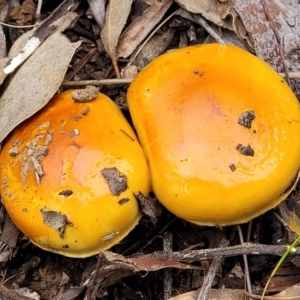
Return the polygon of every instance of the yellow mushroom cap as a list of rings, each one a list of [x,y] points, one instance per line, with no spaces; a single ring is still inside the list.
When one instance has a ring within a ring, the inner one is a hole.
[[[128,91],[128,102],[131,115],[140,140],[149,162],[153,190],[162,204],[177,216],[197,224],[206,225],[228,225],[246,222],[279,204],[287,195],[292,182],[299,169],[300,163],[300,111],[298,101],[284,80],[272,68],[255,56],[235,46],[215,44],[188,47],[170,52],[155,59],[136,76]]]
[[[102,249],[106,249],[121,241],[138,222],[141,216],[135,195],[139,192],[147,195],[150,189],[148,165],[143,150],[138,142],[135,134],[115,103],[103,94],[96,94],[93,100],[86,102],[73,102],[71,90],[54,97],[48,105],[37,114],[19,126],[6,141],[1,153],[0,162],[0,173],[2,185],[1,195],[7,211],[18,228],[36,245],[46,250],[72,257],[84,257],[96,254]]]

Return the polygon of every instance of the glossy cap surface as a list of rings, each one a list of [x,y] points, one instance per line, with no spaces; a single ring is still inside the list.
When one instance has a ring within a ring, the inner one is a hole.
[[[150,191],[149,172],[144,153],[132,129],[115,103],[103,94],[88,102],[73,102],[71,90],[54,97],[48,105],[37,114],[19,126],[7,140],[2,150],[0,161],[2,189],[1,193],[4,205],[12,219],[20,230],[31,239],[34,244],[46,250],[73,257],[84,257],[96,254],[102,249],[106,249],[121,241],[138,222],[140,218],[138,203],[133,193],[143,192],[146,196]]]
[[[287,196],[287,191],[300,167],[300,111],[298,101],[284,80],[270,67],[258,58],[239,48],[227,45],[208,44],[200,46],[193,46],[170,52],[155,59],[136,76],[128,91],[128,102],[133,121],[149,162],[153,189],[156,195],[163,205],[180,218],[202,225],[227,225],[245,222],[276,206]]]

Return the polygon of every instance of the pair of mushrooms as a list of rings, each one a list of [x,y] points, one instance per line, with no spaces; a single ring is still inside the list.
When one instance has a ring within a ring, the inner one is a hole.
[[[7,211],[19,229],[36,245],[46,250],[73,257],[84,257],[97,254],[100,249],[107,249],[120,241],[138,222],[141,216],[135,195],[140,192],[146,196],[152,190],[163,205],[180,218],[202,225],[228,225],[246,222],[274,207],[284,200],[293,187],[300,165],[300,111],[298,101],[284,80],[263,61],[243,50],[229,45],[210,44],[188,47],[165,54],[154,60],[139,73],[128,89],[128,105],[139,140],[117,106],[105,95],[96,93],[91,100],[68,91],[54,97],[44,109],[20,125],[7,139],[3,147],[0,160],[1,196]]]

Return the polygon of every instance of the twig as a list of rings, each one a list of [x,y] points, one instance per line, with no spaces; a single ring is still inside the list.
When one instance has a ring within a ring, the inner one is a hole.
[[[279,51],[280,56],[282,61],[283,68],[283,72],[284,70],[286,80],[290,87],[291,87],[291,83],[289,75],[288,69],[285,62],[283,50],[281,43],[281,40],[275,26],[274,20],[270,14],[268,7],[265,1],[266,0],[261,0],[261,3],[262,5],[268,21],[270,22],[271,28],[275,36],[277,43]]]
[[[230,257],[244,255],[269,255],[282,256],[285,252],[288,249],[289,245],[268,245],[262,244],[244,243],[244,244],[222,248],[217,248],[197,250],[187,251],[174,252],[168,256],[165,252],[158,251],[151,254],[143,255],[135,255],[135,257],[144,257],[142,258],[150,257],[163,258],[167,259],[171,259],[182,262],[189,263],[195,262],[195,261],[212,259],[215,257],[221,257],[219,256]],[[294,247],[290,253],[290,257],[292,257],[300,254],[300,247]]]
[[[109,79],[93,80],[89,80],[69,81],[64,81],[62,82],[62,86],[67,87],[71,87],[93,85],[97,86],[104,85],[114,85],[125,84],[129,84],[131,83],[133,79],[125,78],[127,79]],[[289,74],[289,78],[296,79],[300,79],[300,72],[290,72]],[[285,74],[283,73],[280,73],[278,74],[285,78]]]
[[[244,264],[245,268],[245,272],[246,284],[248,292],[252,294],[251,281],[250,282],[249,269],[247,257],[244,253],[243,255]],[[238,232],[240,241],[243,245],[244,241],[244,240],[242,232],[240,225],[237,225]]]
[[[288,73],[289,77],[290,78],[295,79],[299,79],[300,77],[300,72],[290,72]],[[278,74],[284,77],[286,77],[286,74],[284,73],[280,73]]]
[[[217,270],[219,267],[223,258],[222,256],[218,256],[220,257],[216,257],[213,259],[207,274],[206,273],[203,284],[201,288],[197,293],[196,300],[205,300],[209,299],[209,294],[211,289],[212,283],[215,277]],[[229,245],[229,241],[225,239],[223,239],[220,244],[220,248],[225,247]]]
[[[176,14],[182,17],[192,21],[202,26],[216,41],[222,44],[225,44],[224,40],[217,34],[205,20],[205,19],[200,16],[201,15],[193,14],[193,15],[189,13],[185,10],[181,9],[180,8]]]
[[[195,20],[195,22],[201,25],[216,41],[222,44],[226,44],[224,40],[218,35],[206,21],[204,18],[199,15],[196,14],[191,17]]]
[[[0,21],[0,25],[13,28],[22,28],[20,29],[25,28],[32,28],[36,25],[14,25],[3,22]]]
[[[171,272],[169,269],[165,269],[167,270],[164,270],[163,278],[164,298],[166,300],[168,300],[171,296],[172,290],[172,286],[173,280]],[[163,236],[163,251],[168,253],[172,253],[173,239],[172,233],[168,232],[165,232]]]
[[[105,85],[111,85],[126,84],[130,84],[132,81],[132,79],[103,79],[101,80],[90,80],[72,81],[66,81],[62,82],[62,86],[67,87],[74,86],[83,86],[92,85],[96,86]]]

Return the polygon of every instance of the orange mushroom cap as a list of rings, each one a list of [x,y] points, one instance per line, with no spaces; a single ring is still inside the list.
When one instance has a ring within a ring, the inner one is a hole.
[[[235,46],[215,44],[193,46],[170,52],[155,59],[136,76],[128,91],[128,102],[131,115],[141,143],[148,159],[154,192],[163,205],[180,218],[202,225],[228,225],[246,222],[279,204],[289,193],[291,184],[299,169],[300,163],[300,111],[298,101],[284,80],[272,68],[255,56]]]
[[[73,102],[71,90],[54,97],[48,105],[37,114],[20,125],[6,141],[0,157],[2,188],[1,195],[7,211],[19,229],[36,245],[46,250],[72,257],[84,257],[96,254],[102,249],[106,249],[121,241],[138,222],[141,215],[134,194],[140,192],[147,195],[150,189],[148,165],[143,150],[138,142],[135,134],[117,106],[105,95],[96,93],[95,98],[88,102]]]

